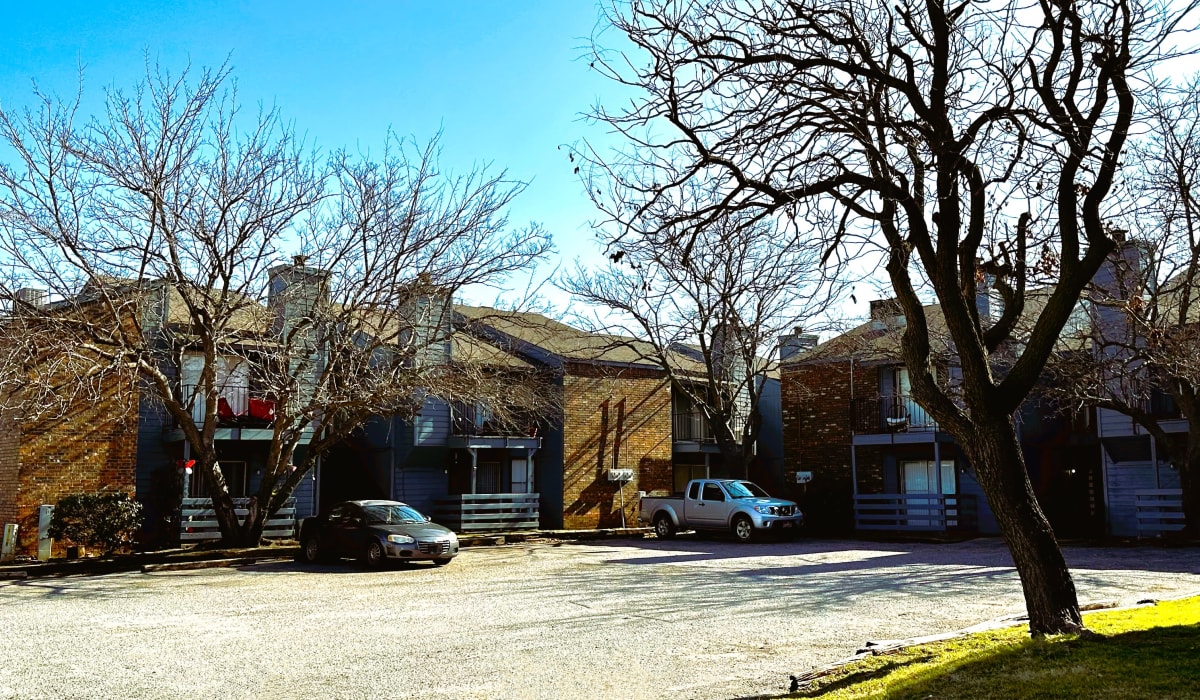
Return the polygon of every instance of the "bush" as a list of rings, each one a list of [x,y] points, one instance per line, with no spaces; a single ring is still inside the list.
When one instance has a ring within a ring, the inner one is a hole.
[[[54,509],[48,531],[50,537],[89,547],[100,548],[107,554],[132,542],[141,525],[143,514],[142,505],[123,492],[100,492],[69,495],[59,500]]]

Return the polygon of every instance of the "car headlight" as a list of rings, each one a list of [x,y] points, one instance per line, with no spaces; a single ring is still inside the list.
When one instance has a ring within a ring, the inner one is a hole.
[[[766,505],[758,505],[753,507],[755,511],[761,514],[771,514],[772,506]]]
[[[396,544],[411,544],[416,542],[415,538],[407,535],[397,534],[388,535],[388,542]]]

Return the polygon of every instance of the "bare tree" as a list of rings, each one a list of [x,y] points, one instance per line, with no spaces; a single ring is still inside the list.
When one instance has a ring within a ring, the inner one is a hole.
[[[581,266],[564,278],[562,286],[584,302],[603,310],[591,322],[597,329],[647,341],[642,350],[667,373],[680,405],[686,405],[708,424],[727,470],[747,477],[762,421],[759,404],[775,343],[780,336],[800,325],[818,323],[844,285],[826,275],[819,248],[806,236],[767,218],[742,224],[735,215],[717,220],[692,238],[647,226],[620,234],[599,234],[600,243],[609,247],[609,267],[600,273]],[[611,215],[624,199],[619,189],[605,199],[596,198],[597,204]],[[589,191],[600,191],[598,185],[620,186],[618,182],[590,182]]]
[[[104,114],[82,124],[78,100],[66,103],[40,95],[37,109],[0,112],[0,131],[17,156],[0,170],[0,246],[9,272],[3,292],[15,305],[5,326],[2,376],[32,378],[32,386],[5,394],[10,413],[36,420],[33,399],[87,383],[63,381],[68,375],[100,381],[134,375],[144,403],[156,403],[180,428],[207,486],[226,545],[257,544],[268,516],[281,506],[322,453],[374,415],[411,415],[429,398],[488,400],[506,406],[512,383],[481,364],[451,361],[452,295],[467,285],[493,284],[533,263],[550,245],[540,228],[509,229],[504,211],[525,185],[481,167],[458,177],[438,171],[438,139],[423,147],[392,136],[378,160],[336,152],[326,159],[309,150],[274,109],[242,115],[225,67],[171,76],[155,68],[132,91],[109,90]],[[254,387],[262,398],[257,417],[272,430],[267,463],[240,524],[219,461],[215,436],[222,413],[242,413],[225,395],[232,384]],[[44,289],[49,304],[28,304],[17,288]]]
[[[1020,574],[1033,634],[1082,629],[1075,588],[1053,532],[1031,491],[1012,417],[1034,384],[1086,285],[1114,246],[1104,211],[1131,127],[1140,117],[1133,93],[1165,53],[1179,23],[1193,7],[1133,1],[957,3],[867,0],[726,1],[634,0],[613,5],[607,19],[633,48],[616,54],[597,47],[593,66],[641,93],[623,110],[598,109],[596,117],[630,139],[635,148],[619,158],[582,154],[640,196],[615,218],[631,223],[697,178],[719,184],[710,200],[662,224],[678,231],[684,251],[714,221],[734,210],[751,217],[783,216],[822,227],[828,256],[850,240],[877,239],[888,252],[886,271],[907,322],[901,347],[915,399],[962,445],[976,471]],[[923,285],[938,301],[962,369],[960,402],[935,381],[927,320],[919,294]],[[990,278],[1005,304],[995,319],[981,315],[975,303],[977,278]],[[1026,291],[1041,282],[1052,289],[1037,308],[1025,306]],[[1022,315],[1033,318],[1032,330],[1016,340],[1012,333]],[[1011,362],[996,359],[1015,340]]]
[[[1076,351],[1054,357],[1048,365],[1053,381],[1047,383],[1047,393],[1071,410],[1088,405],[1113,410],[1130,417],[1153,437],[1179,475],[1184,496],[1185,538],[1200,536],[1200,429],[1176,436],[1167,433],[1160,422],[1170,408],[1157,399],[1164,394],[1190,426],[1200,426],[1200,356],[1196,355],[1200,334],[1200,80],[1194,78],[1182,87],[1154,86],[1141,100],[1149,116],[1145,130],[1130,148],[1131,169],[1127,174],[1129,211],[1122,222],[1129,232],[1107,269],[1088,290],[1089,324],[1077,331]]]

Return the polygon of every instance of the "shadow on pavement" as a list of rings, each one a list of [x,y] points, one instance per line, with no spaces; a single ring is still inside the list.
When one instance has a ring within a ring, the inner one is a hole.
[[[848,562],[830,563],[827,570],[872,568],[918,565],[968,567],[1012,567],[1011,557],[1000,538],[989,538],[953,543],[886,543],[857,540],[804,540],[788,542],[742,544],[692,536],[666,540],[629,540],[587,541],[572,544],[582,547],[626,548],[642,552],[663,552],[660,556],[636,556],[608,559],[609,563],[634,565],[679,564],[690,562],[732,560],[767,557],[804,557],[861,552],[870,557]],[[1063,547],[1069,568],[1085,570],[1143,571],[1166,573],[1200,574],[1200,547],[1165,548],[1149,546],[1145,547]],[[814,564],[795,567],[802,572],[815,571]]]

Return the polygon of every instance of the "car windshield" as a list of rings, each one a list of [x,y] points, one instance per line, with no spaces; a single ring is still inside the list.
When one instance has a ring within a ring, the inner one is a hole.
[[[425,521],[424,516],[414,509],[408,506],[396,504],[390,505],[368,505],[363,507],[367,523],[372,525],[385,524],[420,523]]]
[[[733,498],[765,498],[770,496],[760,487],[753,483],[748,481],[734,481],[726,484],[727,489]]]

